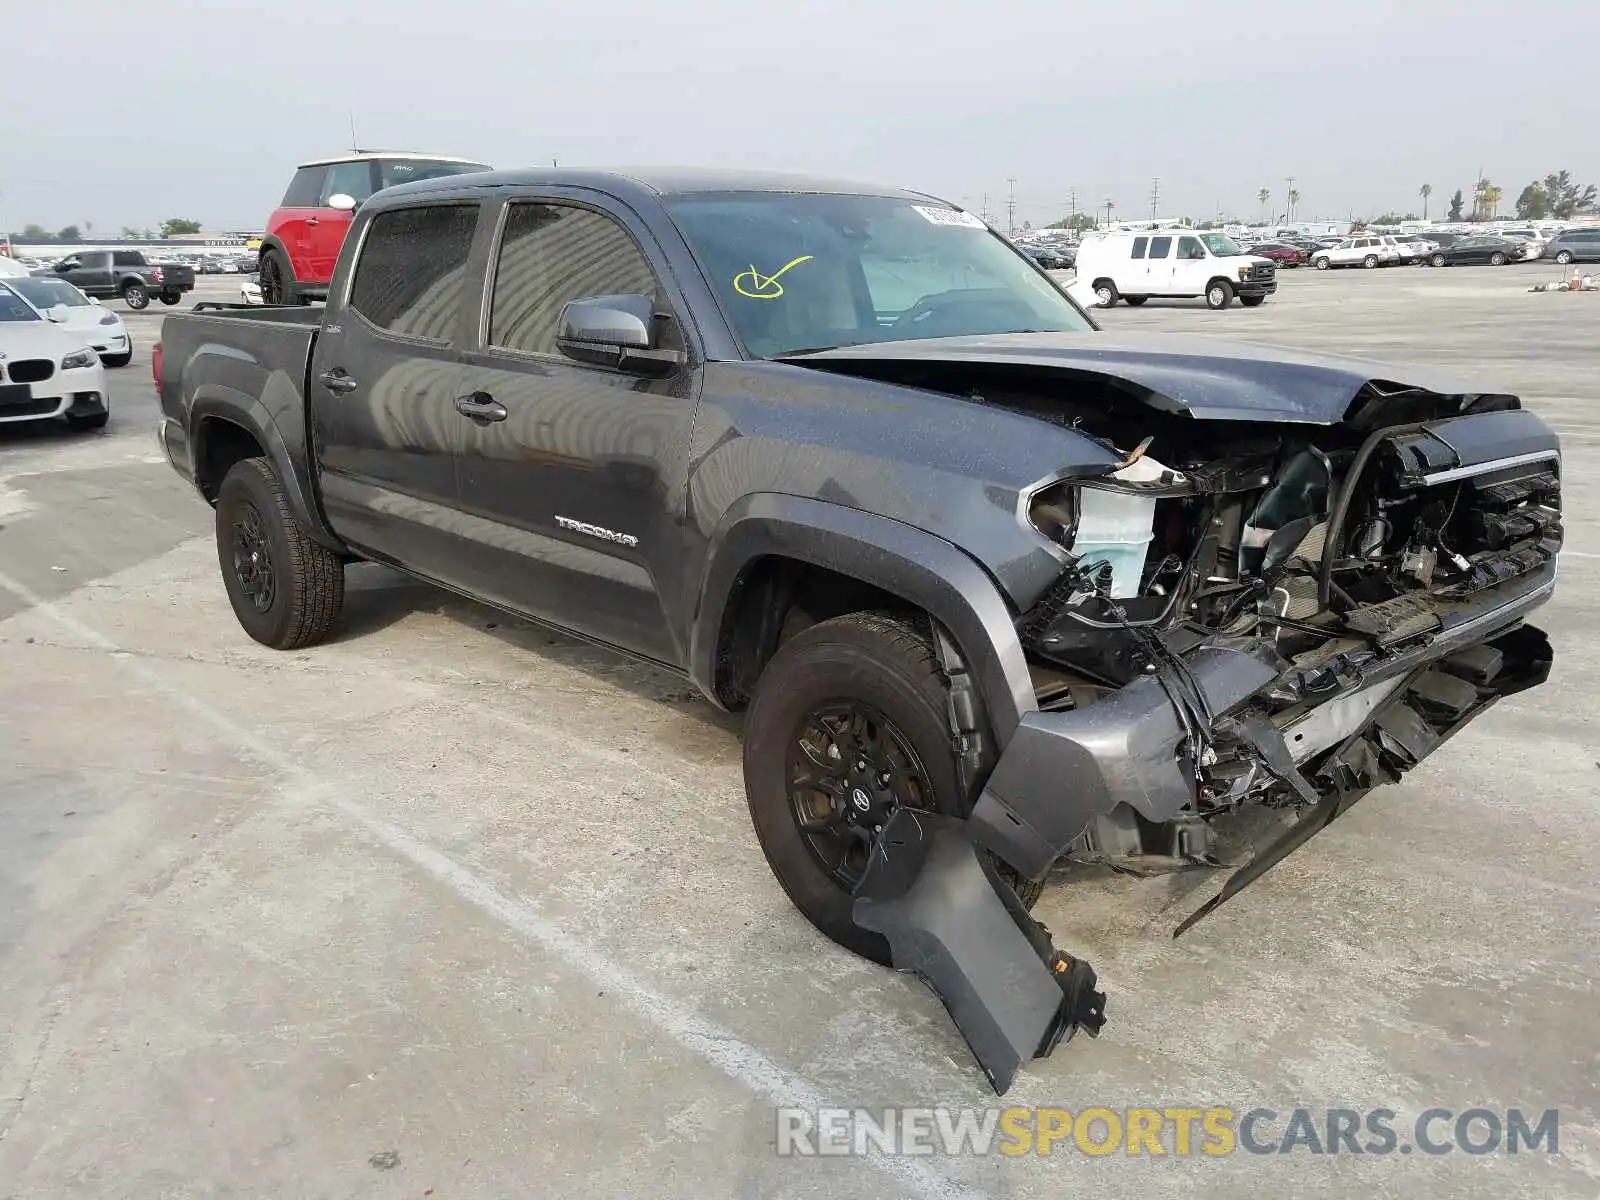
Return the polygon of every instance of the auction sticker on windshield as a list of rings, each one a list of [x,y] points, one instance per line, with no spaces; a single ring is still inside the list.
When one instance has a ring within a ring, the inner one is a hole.
[[[937,225],[967,227],[979,229],[987,228],[982,220],[968,212],[947,208],[913,205],[912,208],[930,222]]]

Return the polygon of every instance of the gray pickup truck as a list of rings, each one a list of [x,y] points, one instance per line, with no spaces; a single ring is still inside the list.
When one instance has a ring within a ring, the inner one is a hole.
[[[663,173],[649,177],[549,170],[484,174],[390,188],[363,204],[341,253],[326,309],[256,308],[168,317],[158,362],[164,452],[215,509],[220,570],[239,623],[259,642],[285,649],[313,644],[336,627],[347,561],[378,560],[473,598],[684,673],[715,706],[744,711],[744,769],[753,827],[780,885],[809,920],[848,949],[923,977],[941,997],[996,1090],[1077,1030],[1099,1031],[1105,998],[1088,963],[1058,949],[1028,913],[1049,870],[1069,884],[1084,863],[1146,871],[1236,867],[1204,912],[1237,892],[1375,787],[1396,780],[1492,703],[1547,678],[1552,649],[1526,616],[1552,594],[1562,536],[1558,439],[1515,398],[1413,371],[1196,338],[1103,333],[1045,274],[972,215],[928,195],[787,177]],[[1247,862],[1227,852],[1245,827],[1255,828]]]
[[[166,305],[176,305],[195,285],[195,272],[191,266],[172,263],[149,263],[141,251],[125,250],[85,250],[68,256],[47,269],[33,273],[63,279],[95,299],[122,298],[130,309],[141,310],[148,307],[152,297],[157,297]]]

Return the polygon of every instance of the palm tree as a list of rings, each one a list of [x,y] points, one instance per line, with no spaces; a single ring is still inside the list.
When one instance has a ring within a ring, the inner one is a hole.
[[[1287,218],[1292,219],[1295,210],[1301,198],[1300,193],[1297,189],[1290,189],[1287,193]]]
[[[1474,202],[1471,220],[1478,221],[1487,219],[1487,196],[1493,186],[1487,177],[1480,177],[1475,181],[1474,192]]]
[[[1500,187],[1490,184],[1486,184],[1483,193],[1483,201],[1486,219],[1491,219],[1495,216],[1498,205],[1502,198],[1504,192]]]
[[[1418,194],[1422,200],[1422,217],[1425,222],[1427,219],[1428,201],[1433,189],[1431,184],[1424,183],[1420,186]]]
[[[1262,219],[1262,223],[1265,224],[1267,219],[1266,208],[1271,196],[1271,192],[1268,188],[1264,187],[1258,190],[1258,201],[1261,205]]]

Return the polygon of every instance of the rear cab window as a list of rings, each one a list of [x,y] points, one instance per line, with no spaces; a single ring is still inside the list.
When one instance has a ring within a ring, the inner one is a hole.
[[[480,207],[474,202],[430,205],[387,210],[375,215],[363,236],[346,306],[377,330],[399,337],[448,344],[460,321],[468,259]]]

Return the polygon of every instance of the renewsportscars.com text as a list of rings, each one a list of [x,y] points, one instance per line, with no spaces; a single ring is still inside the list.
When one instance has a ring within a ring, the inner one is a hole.
[[[1069,1110],[1062,1108],[904,1108],[870,1110],[842,1108],[777,1108],[775,1149],[779,1156],[920,1155],[1046,1155],[1054,1153],[1188,1157],[1223,1157],[1241,1152],[1260,1155],[1409,1155],[1557,1153],[1559,1146],[1559,1111],[1436,1107],[1407,1118],[1390,1109],[1181,1107]]]

